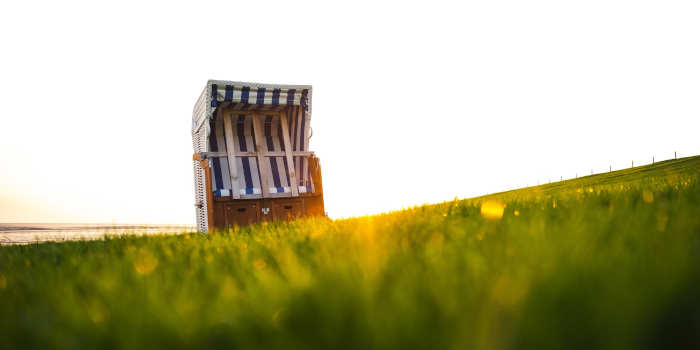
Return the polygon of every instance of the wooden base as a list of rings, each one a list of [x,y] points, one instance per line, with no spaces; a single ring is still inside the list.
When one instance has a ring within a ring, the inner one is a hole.
[[[244,226],[256,223],[277,220],[287,220],[310,216],[325,216],[325,211],[323,197],[323,189],[320,162],[318,158],[312,155],[309,159],[309,167],[313,183],[313,193],[300,194],[296,197],[263,198],[255,199],[236,199],[231,196],[225,197],[214,197],[211,191],[207,191],[206,200],[208,227],[209,232],[219,229],[224,229],[233,225]],[[198,161],[204,170],[206,189],[211,189],[211,179],[209,163],[205,153],[194,153],[193,160]]]
[[[213,213],[214,219],[214,223],[210,230],[224,229],[233,225],[244,226],[256,223],[277,220],[287,220],[309,216],[325,216],[323,199],[323,195],[309,195],[291,198],[236,199],[229,197],[222,197],[214,198]]]

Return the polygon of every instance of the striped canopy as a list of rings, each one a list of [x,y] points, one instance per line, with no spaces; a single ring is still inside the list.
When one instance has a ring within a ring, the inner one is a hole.
[[[211,107],[217,107],[220,102],[230,102],[233,104],[242,104],[242,109],[250,105],[275,107],[276,106],[302,106],[308,109],[308,100],[309,88],[285,88],[272,86],[250,86],[251,84],[242,83],[236,84],[219,84],[213,83],[211,86]]]
[[[192,133],[198,133],[207,120],[214,119],[214,113],[219,106],[225,104],[229,107],[240,110],[279,110],[287,106],[292,107],[297,106],[302,107],[306,112],[306,117],[310,119],[312,94],[312,87],[308,85],[294,85],[272,84],[218,80],[209,80],[196,103],[193,111],[192,126]],[[208,136],[209,130],[205,130]]]

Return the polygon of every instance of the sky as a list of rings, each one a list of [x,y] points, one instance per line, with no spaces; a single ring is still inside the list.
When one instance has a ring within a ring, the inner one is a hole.
[[[116,1],[5,1],[0,9],[0,222],[45,222],[195,224],[190,120],[193,106],[208,79],[314,85],[311,149],[321,158],[326,209],[333,218],[379,213],[420,204],[464,198],[620,168],[668,158],[700,154],[700,4],[696,1],[377,1],[297,1]]]

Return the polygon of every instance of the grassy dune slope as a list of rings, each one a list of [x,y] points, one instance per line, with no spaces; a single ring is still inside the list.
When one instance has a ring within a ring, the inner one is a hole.
[[[54,243],[0,247],[0,348],[177,348],[236,347],[259,348],[611,348],[700,348],[700,156],[690,158],[470,199],[408,209],[388,214],[335,221],[316,219],[270,224],[206,235],[198,234],[108,238],[101,241]]]

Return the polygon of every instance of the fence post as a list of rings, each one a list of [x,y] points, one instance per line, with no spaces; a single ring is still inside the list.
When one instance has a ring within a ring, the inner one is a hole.
[[[652,164],[654,164],[655,163],[655,159],[653,155],[652,160]]]
[[[674,151],[674,159],[677,159],[676,151]]]

